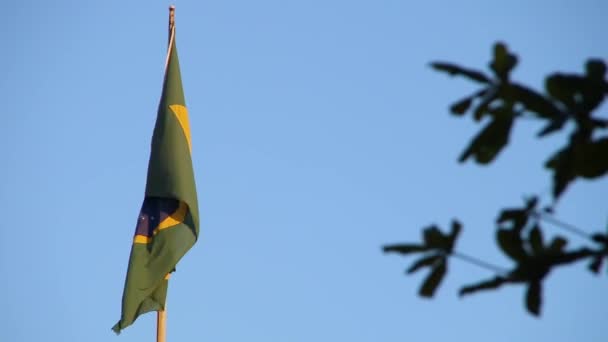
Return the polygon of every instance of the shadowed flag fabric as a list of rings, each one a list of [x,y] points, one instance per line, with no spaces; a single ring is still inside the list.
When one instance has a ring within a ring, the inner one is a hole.
[[[139,315],[152,311],[164,310],[168,283],[168,274],[174,270],[177,263],[197,240],[199,228],[198,206],[191,154],[191,144],[189,122],[182,88],[178,57],[175,41],[175,28],[172,28],[167,56],[166,68],[163,89],[152,139],[145,195],[136,226],[122,300],[122,312],[121,319],[112,329],[117,333],[133,323]]]

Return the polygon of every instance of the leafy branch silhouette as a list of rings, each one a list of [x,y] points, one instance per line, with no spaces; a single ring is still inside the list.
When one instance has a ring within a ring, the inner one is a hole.
[[[452,104],[449,111],[454,115],[464,117],[468,112],[477,123],[486,118],[490,121],[472,139],[458,159],[462,163],[472,157],[478,164],[491,164],[508,144],[512,129],[517,119],[530,118],[543,122],[543,128],[536,134],[540,138],[565,131],[567,127],[572,127],[566,144],[549,156],[544,165],[552,174],[552,192],[553,204],[563,195],[568,186],[578,178],[596,179],[608,174],[608,139],[606,135],[608,120],[597,116],[595,112],[608,94],[608,83],[606,79],[606,66],[601,60],[589,59],[582,74],[556,72],[545,77],[545,94],[511,80],[510,74],[518,62],[517,56],[509,51],[504,43],[496,43],[493,50],[493,57],[489,64],[491,74],[445,62],[432,62],[431,67],[437,71],[465,78],[482,85],[482,88]],[[514,263],[511,269],[506,270],[454,251],[454,247],[462,227],[460,221],[454,220],[449,234],[442,233],[435,225],[423,229],[423,242],[418,244],[396,244],[383,246],[384,252],[404,254],[423,254],[407,271],[409,275],[425,267],[431,269],[418,292],[422,297],[432,297],[447,273],[448,257],[456,257],[491,270],[497,274],[493,277],[461,288],[458,294],[465,296],[479,291],[496,289],[507,284],[522,284],[526,286],[525,305],[529,313],[538,317],[541,311],[543,281],[553,269],[581,261],[587,261],[589,270],[597,275],[608,255],[608,233],[601,232],[590,234],[556,219],[551,205],[539,210],[538,197],[531,197],[522,207],[501,209],[496,222],[496,241],[498,249]],[[544,222],[587,238],[590,245],[567,250],[568,239],[558,235],[549,242],[544,240],[543,227]]]

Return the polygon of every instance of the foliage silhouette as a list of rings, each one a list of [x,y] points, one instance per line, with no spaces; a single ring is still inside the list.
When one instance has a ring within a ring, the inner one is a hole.
[[[427,297],[432,297],[436,289],[442,280],[447,270],[447,258],[452,252],[456,240],[461,230],[461,224],[457,221],[453,221],[450,234],[443,234],[436,225],[428,227],[423,230],[423,244],[403,244],[383,247],[385,252],[397,252],[403,254],[421,252],[426,253],[409,267],[406,273],[411,274],[424,267],[429,267],[431,271],[426,278],[419,291],[420,296]]]
[[[512,128],[519,118],[539,120],[544,124],[536,137],[543,138],[551,134],[562,133],[569,127],[573,127],[568,136],[567,143],[549,156],[544,165],[552,174],[552,190],[553,204],[577,178],[596,179],[608,174],[608,119],[603,119],[595,113],[608,94],[608,83],[606,79],[606,66],[601,60],[589,59],[582,74],[555,72],[545,78],[545,94],[511,80],[510,74],[518,62],[517,56],[509,51],[506,45],[500,42],[495,44],[489,67],[491,74],[445,62],[432,62],[431,67],[437,71],[464,78],[479,84],[482,88],[452,104],[449,111],[454,115],[463,117],[469,112],[476,123],[486,118],[490,121],[471,141],[459,157],[461,163],[471,158],[481,165],[491,164],[508,144]],[[490,269],[497,273],[495,277],[462,287],[459,292],[462,297],[483,290],[492,290],[506,284],[522,284],[526,286],[525,305],[530,314],[537,316],[541,313],[543,279],[555,268],[581,261],[587,261],[589,270],[597,275],[608,255],[608,233],[586,234],[555,219],[553,207],[539,208],[538,197],[531,197],[522,207],[501,209],[496,222],[496,242],[498,247],[514,264],[510,270],[504,272],[498,268],[455,251],[454,247],[462,227],[458,221],[454,219],[450,234],[443,234],[436,225],[423,229],[423,242],[419,244],[396,244],[384,246],[383,251],[404,254],[423,253],[421,257],[407,270],[408,275],[425,267],[431,268],[418,293],[424,297],[432,297],[447,272],[448,258],[452,256],[459,257]],[[549,242],[543,241],[543,223],[551,223],[588,238],[589,246],[567,250],[568,239],[559,235]]]

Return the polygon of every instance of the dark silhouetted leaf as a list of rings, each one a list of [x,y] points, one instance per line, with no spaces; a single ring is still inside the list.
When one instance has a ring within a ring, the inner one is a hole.
[[[448,236],[449,242],[447,253],[451,253],[455,245],[455,243],[462,229],[462,224],[457,220],[453,220],[452,223],[450,235]]]
[[[592,235],[592,240],[598,243],[608,245],[608,236],[604,234],[601,234],[597,233]]]
[[[553,170],[553,192],[554,198],[558,198],[570,183],[578,177],[593,179],[605,175],[608,171],[608,142],[608,138],[604,138],[589,142],[580,142],[572,141],[569,145],[552,155],[545,165],[545,167]]]
[[[538,203],[538,197],[534,196],[533,196],[526,199],[526,210],[529,212],[534,211]]]
[[[490,79],[481,72],[476,70],[467,69],[454,64],[441,62],[434,62],[430,64],[434,70],[445,72],[452,76],[463,76],[472,80],[482,83],[490,83]]]
[[[504,209],[500,214],[497,220],[497,223],[502,224],[506,222],[510,222],[509,228],[516,231],[521,231],[527,223],[528,219],[528,214],[527,210],[523,209]]]
[[[535,91],[522,85],[516,84],[511,84],[508,86],[503,87],[504,91],[505,99],[523,104],[527,111],[535,113],[540,117],[545,118],[554,118],[560,116],[561,112],[559,110],[551,101]]]
[[[562,103],[572,112],[576,106],[576,95],[582,87],[584,80],[583,78],[577,75],[570,75],[559,73],[555,73],[546,78],[545,83],[546,90],[550,96]]]
[[[561,130],[567,121],[567,116],[562,116],[564,117],[559,117],[555,119],[553,119],[540,131],[537,134],[538,137],[543,137],[555,132]]]
[[[591,263],[589,264],[589,268],[593,273],[598,274],[603,263],[604,258],[600,255],[593,258]]]
[[[564,248],[567,244],[567,240],[563,237],[557,236],[552,241],[547,248],[547,252],[551,254],[556,255],[562,253],[562,252]]]
[[[473,97],[467,97],[453,104],[450,108],[451,113],[452,113],[459,116],[464,115],[470,106],[473,100]]]
[[[431,226],[423,230],[423,237],[425,242],[428,247],[443,249],[445,248],[447,241],[446,237],[440,231],[437,226]]]
[[[533,253],[533,254],[538,255],[542,253],[544,249],[543,242],[542,232],[539,226],[535,225],[530,231],[529,236],[529,241],[531,249]]]
[[[606,91],[606,82],[603,78],[607,68],[603,62],[596,60],[591,60],[587,62],[585,76],[574,74],[555,73],[548,77],[545,84],[547,91],[551,96],[564,104],[572,114],[574,114],[580,118],[588,118],[590,112],[597,108],[604,99],[604,94]]]
[[[553,196],[555,199],[559,198],[570,182],[575,179],[574,168],[574,160],[572,150],[569,146],[554,154],[545,164],[545,167],[553,170]]]
[[[529,312],[537,317],[540,313],[540,310],[542,293],[541,282],[531,282],[528,287],[526,293],[526,307]]]
[[[580,93],[582,96],[582,102],[580,107],[581,111],[590,112],[597,108],[604,99],[604,94],[608,89],[608,84],[604,79],[606,72],[606,66],[603,61],[596,59],[591,59],[586,62],[585,69],[585,78],[581,85]]]
[[[407,273],[410,274],[415,272],[421,268],[427,266],[431,266],[436,263],[441,262],[442,257],[441,257],[434,254],[429,256],[420,259],[414,263],[412,265],[409,269],[408,267]]]
[[[506,278],[502,277],[495,277],[495,278],[477,283],[472,285],[462,287],[459,292],[459,296],[463,296],[482,290],[495,289],[499,287],[506,282]]]
[[[585,68],[587,77],[594,80],[603,80],[606,74],[607,69],[605,64],[602,60],[598,59],[589,59],[586,63]]]
[[[496,222],[501,223],[509,221],[521,221],[521,220],[526,218],[527,217],[526,212],[525,210],[519,209],[504,209],[506,210],[502,210]]]
[[[514,55],[509,53],[505,44],[501,43],[496,43],[494,47],[494,60],[490,64],[490,68],[494,71],[496,75],[500,80],[504,81],[508,80],[509,72],[515,67],[517,63],[517,57]]]
[[[446,262],[442,262],[438,265],[437,265],[427,277],[421,287],[419,291],[419,295],[423,297],[429,297],[427,298],[433,297],[435,292],[442,280],[447,270]]]
[[[563,193],[571,181],[573,181],[575,177],[571,173],[567,172],[567,168],[560,168],[555,170],[553,180],[553,197],[556,199],[560,197]]]
[[[388,245],[383,247],[383,251],[386,253],[390,252],[394,252],[402,254],[408,254],[418,252],[426,251],[430,249],[429,247],[423,245],[417,244],[399,244],[397,245]]]
[[[518,232],[513,230],[505,229],[498,229],[496,234],[497,242],[502,251],[513,260],[517,262],[521,262],[527,260],[527,255],[523,246],[523,242]]]
[[[584,178],[591,179],[603,176],[608,170],[608,138],[604,138],[593,142],[578,145],[575,151],[575,173]]]
[[[513,117],[508,118],[497,118],[492,121],[472,140],[470,144],[460,157],[458,161],[463,162],[471,156],[474,156],[477,163],[483,164],[487,164],[494,160],[498,154],[506,145],[508,143],[510,131],[513,123]]]

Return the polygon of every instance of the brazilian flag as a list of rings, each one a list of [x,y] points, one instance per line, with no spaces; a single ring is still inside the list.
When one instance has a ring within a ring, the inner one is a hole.
[[[175,40],[175,27],[171,28],[163,88],[152,139],[145,195],[136,226],[123,295],[121,320],[112,328],[117,333],[132,324],[138,316],[146,312],[164,310],[168,283],[168,275],[175,270],[176,264],[194,244],[198,238],[199,226],[198,206],[191,152],[191,140],[188,113],[185,103]]]

